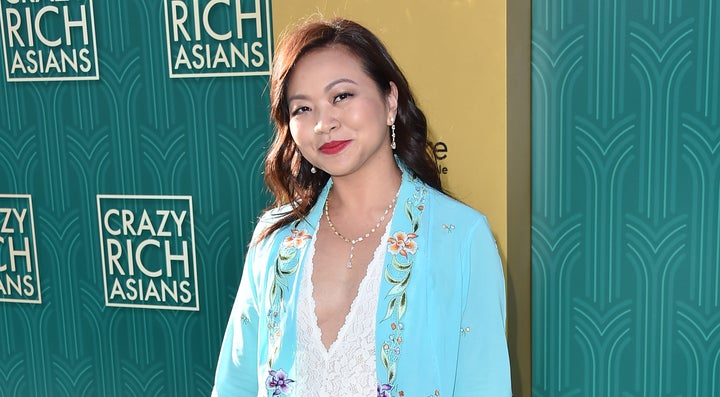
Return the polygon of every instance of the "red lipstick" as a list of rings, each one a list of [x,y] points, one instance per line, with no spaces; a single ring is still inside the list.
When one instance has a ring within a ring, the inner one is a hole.
[[[322,145],[319,149],[322,153],[330,155],[338,153],[344,149],[352,140],[343,140],[341,141],[331,141],[326,143]]]

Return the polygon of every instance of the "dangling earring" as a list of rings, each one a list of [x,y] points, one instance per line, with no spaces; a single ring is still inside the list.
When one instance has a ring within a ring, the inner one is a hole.
[[[396,148],[396,137],[395,130],[396,128],[394,122],[393,123],[391,126],[391,140],[392,138],[391,144],[390,146],[392,150],[395,150]]]
[[[312,174],[316,174],[317,170],[313,165],[310,170],[310,171]]]

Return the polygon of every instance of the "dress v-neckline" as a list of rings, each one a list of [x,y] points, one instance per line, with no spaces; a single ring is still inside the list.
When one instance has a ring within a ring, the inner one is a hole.
[[[382,266],[382,263],[378,264],[376,261],[384,262],[383,250],[387,245],[383,243],[387,240],[391,222],[388,222],[379,244],[374,251],[372,258],[365,271],[365,274],[358,285],[357,291],[343,322],[330,346],[326,347],[322,340],[322,329],[320,328],[316,311],[316,301],[314,295],[314,285],[312,281],[312,277],[314,269],[315,242],[313,242],[312,251],[307,272],[309,291],[309,296],[312,327],[312,340],[316,343],[318,343],[326,357],[330,355],[345,335],[347,329],[355,314],[360,296],[368,293],[367,285],[369,282],[369,278],[373,266]]]

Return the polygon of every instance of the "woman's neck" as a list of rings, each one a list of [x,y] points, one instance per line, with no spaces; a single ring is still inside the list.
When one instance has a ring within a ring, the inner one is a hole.
[[[401,183],[402,173],[398,166],[395,164],[388,171],[381,174],[367,175],[356,175],[340,177],[333,177],[333,185],[329,195],[335,209],[342,212],[349,211],[353,213],[362,214],[372,213],[379,209],[387,207],[388,203],[395,197]]]

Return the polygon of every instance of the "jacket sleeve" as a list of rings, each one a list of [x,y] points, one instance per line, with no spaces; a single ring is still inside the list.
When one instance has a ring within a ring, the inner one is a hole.
[[[243,271],[239,288],[234,303],[221,348],[216,370],[214,387],[212,393],[212,397],[223,397],[227,396],[240,397],[254,397],[258,395],[258,338],[259,318],[257,296],[257,286],[253,278],[252,248],[247,257]]]
[[[469,234],[462,269],[464,273],[463,289],[464,297],[457,368],[455,383],[455,397],[500,397],[511,396],[510,369],[505,329],[506,319],[506,307],[505,282],[502,265],[494,238],[484,215],[476,224]]]

